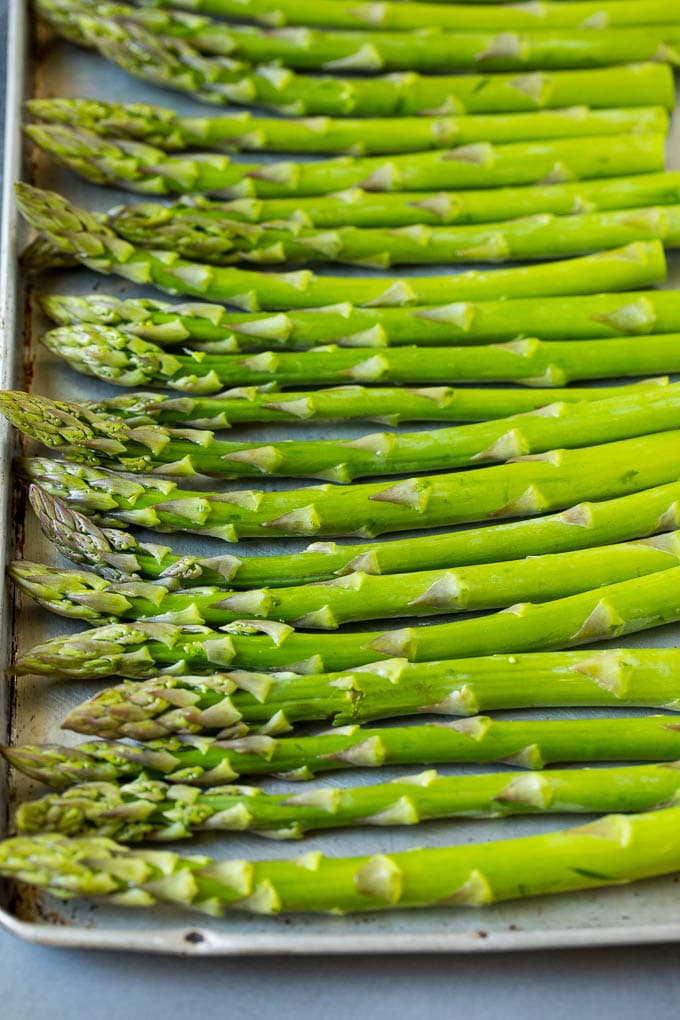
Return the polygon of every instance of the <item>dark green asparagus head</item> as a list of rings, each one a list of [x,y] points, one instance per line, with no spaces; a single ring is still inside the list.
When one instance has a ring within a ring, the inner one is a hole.
[[[165,840],[189,837],[210,813],[210,808],[201,809],[196,803],[201,794],[197,788],[142,778],[126,784],[103,782],[81,783],[58,794],[50,794],[21,804],[14,818],[20,834],[58,833],[67,836],[94,834],[128,843],[146,839]]]
[[[120,623],[104,626],[72,635],[65,635],[36,646],[17,660],[13,670],[18,674],[36,673],[44,675],[77,677],[138,676],[154,675],[154,659],[148,644],[159,643],[167,648],[172,648],[183,635],[183,629],[166,623],[148,622],[129,624]],[[186,629],[187,636],[196,638],[214,633],[208,628],[195,627]]]
[[[168,375],[172,376],[181,370],[182,362],[156,345],[148,342],[125,331],[105,326],[84,324],[59,327],[46,333],[41,339],[48,349],[65,360],[78,371],[118,385],[129,386],[146,385]]]
[[[125,451],[125,446],[116,439],[117,435],[128,438],[129,430],[119,418],[94,413],[80,405],[57,401],[19,391],[2,391],[0,395],[0,413],[6,417],[12,425],[26,435],[52,448],[71,447],[88,447],[94,451],[98,449],[104,454],[108,452],[114,455]]]
[[[94,215],[72,205],[58,193],[34,187],[24,182],[18,182],[15,186],[15,194],[19,209],[30,224],[37,229],[60,235],[78,234],[83,231],[92,231],[98,234],[104,232],[114,237],[113,232],[105,230]],[[92,251],[88,254],[95,254],[99,252]]]
[[[184,858],[168,851],[129,849],[103,837],[82,837],[73,839],[57,833],[15,837],[0,844],[0,874],[22,880],[43,888],[59,898],[68,899],[77,896],[106,897],[109,902],[127,906],[149,906],[161,899],[217,913],[217,907],[204,900],[207,891],[201,892],[192,878],[192,872],[212,864],[210,858],[195,856]],[[233,880],[225,888],[227,901],[242,898],[245,892],[236,888],[239,883]],[[246,862],[232,862],[243,871]]]
[[[96,567],[101,577],[117,581],[138,579],[139,562],[136,553],[138,542],[124,530],[99,528],[92,520],[70,508],[64,502],[33,483],[29,488],[29,499],[45,536],[69,559],[78,564]]]
[[[63,899],[68,899],[77,896],[108,896],[123,892],[129,887],[129,881],[121,875],[117,876],[111,866],[115,861],[115,853],[122,850],[111,840],[100,837],[83,838],[73,841],[62,835],[52,833],[31,837],[19,836],[0,843],[0,873],[46,889],[53,895]]]

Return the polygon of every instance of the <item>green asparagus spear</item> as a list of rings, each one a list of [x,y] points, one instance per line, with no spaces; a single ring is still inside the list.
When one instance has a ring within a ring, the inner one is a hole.
[[[380,576],[357,572],[320,584],[231,592],[215,585],[184,590],[173,584],[136,581],[114,582],[100,578],[96,573],[66,570],[24,560],[11,562],[8,571],[20,590],[54,613],[93,624],[150,619],[179,623],[190,622],[217,627],[244,619],[275,620],[308,629],[333,630],[346,623],[402,617],[418,618],[454,613],[505,608],[519,601],[547,601],[679,566],[680,562],[680,532],[674,531],[660,536],[629,543],[466,567],[449,570],[419,571]]]
[[[60,452],[74,462],[99,464],[130,472],[146,472],[187,477],[198,474],[230,478],[243,476],[310,477],[346,483],[356,478],[479,465],[486,462],[505,462],[519,456],[562,448],[580,447],[680,428],[680,383],[593,402],[551,404],[536,411],[497,420],[413,433],[375,433],[351,440],[287,440],[266,443],[226,441],[205,429],[177,429],[154,424],[129,425],[123,419],[97,414],[81,404],[56,402],[20,391],[0,392],[0,413],[25,434]],[[611,345],[617,341],[590,341]]]
[[[431,770],[395,781],[348,788],[330,786],[297,795],[267,793],[255,787],[231,786],[204,789],[142,778],[125,784],[83,783],[20,805],[15,816],[20,834],[59,833],[69,836],[95,836],[113,838],[125,843],[182,839],[203,831],[251,832],[268,838],[296,839],[313,830],[333,830],[348,826],[395,826],[456,817],[506,817],[518,815],[642,811],[668,807],[678,801],[680,782],[676,763],[639,766],[553,770],[540,775],[519,776],[507,772],[449,777]]]
[[[358,6],[349,0],[224,0],[153,0],[153,5],[161,7],[178,6],[217,15],[259,21],[266,25],[319,25],[324,27],[353,28],[421,29],[424,25],[459,30],[468,28],[495,31],[508,29],[584,27],[588,29],[629,25],[649,26],[663,22],[678,23],[678,10],[674,0],[584,0],[577,4],[559,1],[528,8],[522,5],[500,3],[485,8],[471,8],[465,5],[413,2],[405,4],[395,2],[367,3]]]
[[[463,225],[511,220],[540,213],[550,213],[565,216],[599,211],[633,209],[656,205],[676,205],[680,200],[680,172],[639,174],[571,183],[446,192],[376,192],[355,188],[328,195],[309,196],[302,210],[297,198],[267,199],[239,199],[225,202],[213,200],[200,195],[186,196],[171,206],[148,202],[115,207],[102,221],[126,239],[134,241],[146,231],[163,232],[173,229],[180,234],[184,224],[189,234],[192,228],[201,227],[207,232],[218,232],[227,223],[261,223],[298,230],[321,229],[342,226],[371,227],[397,227],[425,223],[436,226],[459,223]],[[258,235],[242,228],[244,238]]]
[[[119,275],[136,283],[151,283],[165,291],[229,303],[247,310],[307,308],[333,304],[350,296],[357,305],[396,306],[411,304],[441,304],[445,301],[587,293],[597,293],[603,290],[631,289],[663,279],[667,270],[661,242],[640,242],[615,251],[549,264],[483,272],[474,270],[452,276],[393,278],[340,278],[317,276],[306,270],[283,274],[266,274],[230,267],[215,267],[181,260],[172,253],[138,249],[116,236],[89,213],[70,204],[59,195],[19,183],[16,197],[23,215],[35,228],[45,231],[50,241],[65,253],[75,255],[81,263],[101,273]]]
[[[155,344],[113,327],[85,325],[54,328],[40,338],[50,351],[69,363],[75,370],[119,386],[158,386],[189,394],[217,394],[225,388],[273,383],[288,387],[350,383],[439,384],[516,382],[526,386],[547,387],[564,386],[571,381],[614,379],[680,371],[680,334],[660,334],[643,340],[632,338],[546,342],[531,337],[500,344],[460,347],[413,347],[382,348],[377,352],[332,345],[301,351],[270,351],[235,355],[192,350],[172,353]]]
[[[229,390],[215,397],[167,397],[157,392],[135,393],[86,402],[83,406],[98,414],[119,417],[131,425],[152,424],[172,425],[188,423],[197,428],[229,428],[232,424],[258,422],[276,422],[301,423],[335,419],[348,420],[363,418],[393,427],[403,421],[484,421],[532,411],[556,402],[573,403],[592,402],[644,393],[653,398],[658,387],[668,385],[668,377],[659,377],[619,387],[545,389],[515,388],[462,388],[457,390],[435,387],[416,389],[349,386],[282,394],[252,387]]]
[[[339,914],[356,911],[433,907],[479,907],[503,900],[607,886],[672,873],[680,868],[680,808],[668,808],[639,815],[610,815],[576,828],[520,839],[347,858],[308,853],[295,859],[267,861],[215,860],[205,856],[183,857],[171,851],[129,849],[102,837],[72,839],[58,834],[14,837],[0,844],[0,873],[41,887],[63,899],[84,895],[103,898],[117,905],[147,907],[161,901],[219,916],[229,909],[268,915],[297,911]]]
[[[204,672],[227,666],[258,670],[288,669],[306,673],[348,669],[384,658],[403,658],[414,661],[557,649],[609,639],[679,621],[680,617],[680,566],[541,604],[522,603],[494,614],[442,624],[373,633],[306,634],[274,621],[242,620],[214,631],[196,624],[181,626],[155,621],[142,621],[132,624],[118,623],[49,641],[20,656],[14,667],[15,672],[91,680],[114,675],[142,678],[170,669],[174,672]]]
[[[25,474],[44,489],[85,513],[104,515],[105,523],[120,521],[161,531],[185,531],[233,541],[245,537],[290,537],[346,535],[369,538],[392,532],[539,514],[572,506],[575,499],[603,499],[639,492],[650,487],[676,481],[680,467],[679,430],[572,450],[567,449],[521,457],[510,463],[464,472],[417,477],[395,482],[373,482],[340,487],[328,485],[273,491],[248,490],[211,493],[180,488],[173,480],[157,476],[127,476],[86,465],[34,458],[22,462]],[[577,526],[587,527],[591,515],[576,513]],[[354,569],[364,569],[360,561],[354,561]]]
[[[652,59],[680,64],[680,25],[670,23],[649,24],[642,33],[637,26],[593,31],[589,28],[554,31],[526,31],[521,33],[486,31],[446,32],[436,26],[426,31],[379,32],[370,26],[364,31],[321,31],[305,27],[290,29],[269,29],[225,23],[177,11],[141,10],[122,3],[94,3],[87,0],[44,0],[47,21],[70,40],[87,45],[87,35],[78,30],[79,15],[91,15],[123,25],[134,25],[159,35],[184,40],[203,53],[227,56],[253,64],[278,62],[288,67],[306,70],[371,72],[402,69],[434,72],[462,70],[508,70],[595,67]]]
[[[581,339],[680,332],[680,291],[657,291],[534,299],[515,298],[511,301],[456,302],[445,305],[416,308],[358,308],[350,303],[273,315],[231,312],[219,305],[200,303],[172,304],[152,299],[124,299],[100,293],[84,296],[51,294],[40,299],[47,315],[61,325],[93,324],[115,326],[164,346],[207,343],[224,352],[269,348],[302,349],[332,342],[345,347],[377,347],[422,344],[428,346],[468,345],[507,341],[526,336],[537,336],[545,340]]]
[[[640,212],[644,206],[675,205],[680,198],[680,173],[643,174],[597,181],[450,192],[393,192],[347,189],[333,194],[309,197],[301,211],[299,199],[239,199],[219,203],[200,195],[186,196],[172,207],[148,202],[118,207],[96,219],[130,242],[166,248],[216,264],[242,258],[258,261],[261,257],[250,249],[268,247],[264,261],[280,261],[285,257],[325,259],[352,252],[352,245],[377,237],[387,253],[395,251],[402,259],[411,252],[415,262],[424,260],[425,231],[411,229],[370,234],[351,230],[332,234],[326,227],[392,228],[434,224],[430,248],[444,240],[461,242],[494,261],[509,256],[506,247],[535,256],[542,239],[551,258],[560,252],[551,242],[551,221],[540,214],[554,213],[562,218],[554,233],[569,232],[562,242],[574,246],[570,231],[593,236],[593,245],[626,237],[660,236],[670,245],[675,242],[671,209],[657,214]],[[24,263],[37,269],[77,266],[77,258],[40,236],[24,252]],[[574,215],[613,209],[608,216],[574,222]],[[443,223],[463,223],[462,231],[441,230]],[[460,259],[454,244],[443,250],[454,262]],[[358,248],[358,257],[367,264],[375,254]],[[494,227],[472,229],[472,223],[495,223]],[[312,228],[322,232],[319,237],[310,237]]]
[[[30,500],[46,536],[66,557],[110,580],[158,579],[188,587],[211,585],[223,588],[285,587],[289,585],[331,580],[357,570],[377,576],[426,569],[432,570],[492,562],[510,555],[513,559],[585,548],[638,538],[680,527],[680,481],[598,503],[583,503],[560,514],[444,534],[369,544],[340,546],[333,543],[316,543],[303,552],[273,556],[238,557],[231,555],[204,558],[176,554],[168,547],[139,541],[126,531],[101,527],[35,485],[30,486]]]
[[[481,115],[358,119],[306,118],[256,118],[247,112],[201,117],[183,117],[172,108],[140,103],[120,104],[88,99],[53,98],[28,100],[26,107],[34,119],[83,129],[107,137],[137,140],[171,152],[196,147],[232,151],[301,152],[315,154],[345,153],[358,156],[437,149],[479,142],[501,143],[634,132],[666,134],[669,120],[666,110],[660,106],[604,109],[598,110],[583,106],[510,115]]]
[[[291,674],[223,673],[206,676],[161,676],[142,682],[128,682],[105,690],[71,710],[61,727],[106,738],[161,739],[178,733],[218,731],[220,737],[256,731],[271,735],[286,732],[295,723],[331,719],[335,726],[420,713],[440,715],[469,716],[482,711],[544,707],[651,707],[679,711],[678,654],[677,649],[636,649],[623,651],[539,653],[413,664],[400,660],[371,664],[353,672],[303,676]]]
[[[178,157],[138,141],[103,139],[95,134],[60,125],[28,124],[25,132],[41,148],[88,180],[146,194],[167,194],[191,192],[219,192],[222,196],[276,198],[322,195],[357,186],[370,191],[414,191],[448,189],[489,188],[511,184],[560,183],[575,180],[648,173],[664,170],[664,135],[652,134],[591,136],[587,145],[574,138],[495,145],[485,142],[439,151],[399,154],[388,157],[340,157],[312,162],[239,163],[227,156],[206,151]]]
[[[132,228],[124,223],[119,233],[136,244],[157,246],[210,264],[225,265],[247,262],[256,264],[307,263],[342,263],[384,269],[397,265],[466,264],[476,262],[528,261],[586,254],[637,241],[660,239],[668,250],[680,247],[680,204],[565,216],[544,213],[512,220],[480,225],[449,226],[417,224],[401,227],[360,228],[350,226],[319,230],[292,223],[254,225],[226,220],[206,225],[201,214],[171,220],[159,228],[136,221]]]
[[[395,116],[414,114],[506,113],[569,107],[580,103],[598,108],[661,105],[672,111],[674,103],[673,75],[668,64],[646,63],[593,69],[497,74],[426,76],[411,72],[394,73],[368,79],[305,75],[273,64],[247,65],[225,57],[206,56],[182,40],[160,36],[128,21],[125,25],[87,13],[77,17],[77,33],[67,29],[66,34],[83,45],[96,48],[103,56],[134,76],[163,87],[186,92],[204,101],[225,105],[262,106],[292,115]],[[49,20],[48,0],[41,0],[41,15]]]
[[[552,762],[659,761],[676,759],[680,748],[680,725],[674,715],[564,720],[493,720],[487,716],[474,716],[467,719],[397,727],[365,728],[353,725],[309,736],[276,738],[262,734],[227,740],[203,737],[173,738],[136,745],[103,740],[66,747],[58,744],[12,746],[0,749],[9,762],[26,775],[59,789],[85,781],[123,782],[141,776],[206,787],[248,775],[274,775],[284,779],[303,780],[321,773],[360,767],[467,762],[505,763],[528,769],[541,769]]]

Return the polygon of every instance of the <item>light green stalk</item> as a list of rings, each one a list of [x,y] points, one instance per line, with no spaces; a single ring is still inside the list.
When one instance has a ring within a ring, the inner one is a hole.
[[[549,256],[560,254],[552,243],[549,214],[560,216],[556,231],[559,243],[573,246],[572,230],[592,235],[593,247],[628,237],[660,236],[671,246],[676,242],[672,210],[642,211],[646,206],[673,205],[680,200],[680,173],[642,173],[638,175],[570,183],[447,192],[389,192],[351,188],[306,199],[303,211],[297,198],[242,198],[223,202],[196,195],[184,196],[181,202],[170,206],[147,202],[120,206],[97,216],[97,221],[132,243],[162,247],[218,265],[241,258],[253,261],[280,261],[285,257],[325,259],[351,253],[367,265],[376,254],[362,250],[368,238],[384,243],[385,255],[396,253],[418,262],[427,257],[424,247],[426,231],[412,229],[423,224],[434,225],[431,248],[445,240],[451,260],[458,261],[455,244],[465,245],[491,261],[501,260],[516,251],[534,257],[542,238]],[[23,252],[24,263],[34,269],[78,266],[77,258],[40,236]],[[344,230],[333,233],[329,228],[343,227],[390,228],[378,234]],[[594,210],[616,210],[605,217],[593,217]],[[463,228],[443,230],[441,225],[461,223]],[[476,223],[495,224],[485,230],[469,226]],[[311,237],[313,227],[321,236]]]
[[[30,499],[46,537],[69,559],[92,569],[105,579],[120,580],[160,579],[169,585],[176,583],[185,588],[206,585],[229,588],[285,587],[289,585],[331,580],[355,571],[378,575],[488,563],[510,555],[513,559],[585,548],[638,538],[680,527],[680,482],[676,482],[598,503],[583,503],[562,513],[433,536],[410,536],[403,540],[355,545],[316,543],[301,552],[276,556],[233,556],[201,557],[175,554],[169,547],[139,541],[126,531],[101,527],[35,485],[30,486]]]
[[[160,901],[218,916],[231,909],[266,915],[298,911],[342,914],[346,912],[424,907],[479,907],[503,900],[607,886],[671,873],[680,869],[680,808],[671,808],[634,816],[609,815],[577,828],[519,839],[349,858],[326,857],[315,851],[294,859],[269,861],[215,860],[205,856],[183,857],[171,851],[128,849],[102,837],[73,839],[57,834],[15,837],[0,844],[0,873],[41,887],[63,899],[82,895],[100,897],[117,905],[148,907]]]
[[[248,112],[200,117],[184,117],[171,108],[141,103],[120,104],[88,99],[51,98],[29,100],[26,105],[29,113],[37,120],[77,127],[106,137],[135,139],[168,151],[179,151],[194,147],[232,151],[303,152],[313,154],[345,153],[357,156],[438,149],[479,142],[502,143],[543,139],[643,132],[666,135],[669,117],[662,106],[605,109],[599,110],[583,106],[510,115],[480,115],[357,119],[305,118],[257,118]]]
[[[56,744],[12,746],[0,749],[9,762],[26,775],[59,789],[85,781],[117,782],[142,777],[201,786],[231,781],[245,775],[273,775],[290,780],[309,779],[320,773],[394,765],[501,762],[529,769],[540,769],[553,762],[648,761],[676,760],[680,749],[680,727],[675,716],[661,715],[644,717],[561,720],[498,721],[482,715],[461,720],[395,727],[365,728],[353,725],[308,736],[276,738],[260,734],[229,740],[201,737],[174,738],[141,744],[102,740],[69,747]]]
[[[271,735],[289,731],[294,723],[330,720],[337,726],[422,713],[449,716],[471,716],[481,711],[555,707],[649,707],[680,711],[679,652],[675,649],[632,649],[623,651],[538,653],[414,664],[400,659],[371,664],[351,672],[302,676],[287,673],[267,674],[235,671],[204,676],[162,676],[141,682],[130,681],[104,690],[70,711],[61,727],[106,738],[161,739],[178,733],[215,732],[222,738],[255,731]]]
[[[577,4],[558,1],[529,8],[501,3],[486,7],[470,7],[464,4],[410,2],[406,5],[397,2],[365,3],[357,5],[347,0],[220,0],[153,0],[153,7],[178,6],[222,16],[259,21],[267,25],[319,25],[324,27],[357,28],[421,29],[425,26],[455,29],[484,29],[493,31],[509,29],[582,27],[592,29],[630,25],[649,26],[663,22],[677,23],[677,6],[673,0],[583,0]]]
[[[498,146],[485,142],[439,151],[398,154],[388,157],[341,157],[311,162],[235,163],[229,156],[208,152],[174,156],[147,144],[134,141],[104,139],[95,134],[60,125],[31,124],[24,130],[41,149],[90,181],[146,194],[170,194],[192,192],[217,192],[224,197],[243,198],[247,197],[278,198],[323,195],[354,187],[381,192],[492,188],[511,184],[562,183],[575,180],[650,173],[664,170],[665,136],[653,134],[591,136],[586,146],[577,138],[503,144]]]
[[[336,72],[410,70],[436,72],[462,70],[515,70],[606,66],[644,60],[656,60],[680,64],[680,26],[671,23],[648,25],[643,33],[637,27],[593,30],[589,28],[554,31],[497,32],[493,30],[443,31],[436,26],[425,31],[380,31],[370,24],[365,31],[320,31],[307,27],[278,29],[233,25],[177,11],[143,10],[119,3],[93,3],[86,0],[42,0],[47,21],[70,40],[87,45],[87,34],[79,30],[78,19],[84,14],[111,21],[124,28],[131,24],[162,36],[181,39],[202,52],[235,58],[253,64],[276,62],[291,68]]]
[[[102,782],[84,783],[19,805],[15,823],[20,834],[59,833],[70,836],[95,836],[113,838],[125,843],[191,838],[196,832],[251,832],[271,839],[299,839],[308,831],[371,826],[391,827],[456,817],[511,817],[519,815],[643,811],[675,805],[680,795],[680,779],[677,762],[661,765],[553,770],[541,775],[518,775],[507,772],[449,777],[439,775],[433,770],[389,782],[346,788],[331,786],[300,794],[271,794],[255,787],[231,786],[204,789],[142,778],[122,785]]]
[[[385,481],[342,486],[326,485],[274,491],[246,490],[214,493],[181,488],[173,480],[152,475],[132,477],[94,467],[38,458],[25,459],[21,467],[29,478],[76,509],[89,514],[104,515],[105,523],[118,521],[162,531],[186,531],[233,541],[245,537],[291,537],[345,535],[368,538],[391,532],[534,515],[571,506],[575,499],[608,499],[676,481],[680,467],[679,430],[573,450],[566,449],[521,457],[510,463],[464,472],[416,477],[389,483]],[[576,526],[588,527],[590,513],[575,512]],[[668,507],[667,526],[679,527]],[[353,560],[356,569],[362,569],[359,558]]]
[[[151,228],[138,220],[130,230],[124,224],[121,233],[136,244],[152,245],[212,264],[225,265],[247,262],[256,264],[307,263],[342,263],[385,270],[396,265],[464,264],[482,262],[528,261],[584,254],[638,241],[660,239],[668,250],[680,247],[680,204],[565,216],[543,213],[508,221],[477,225],[451,226],[416,224],[410,226],[369,228],[347,226],[321,230],[294,223],[255,225],[226,220],[205,224],[201,213]]]
[[[281,394],[265,388],[249,387],[233,389],[213,397],[167,397],[157,392],[133,393],[87,402],[82,406],[95,413],[118,417],[131,425],[153,424],[170,425],[189,423],[194,427],[228,429],[234,424],[258,422],[285,422],[297,424],[322,420],[353,420],[361,418],[393,426],[405,421],[445,421],[468,422],[484,421],[532,411],[557,402],[571,403],[596,402],[614,397],[630,397],[644,392],[653,399],[659,386],[668,385],[668,376],[620,386],[580,388],[465,388],[433,387],[416,389],[348,386]]]
[[[179,429],[153,424],[129,424],[123,419],[97,414],[81,404],[56,402],[19,391],[0,392],[0,413],[26,435],[62,452],[68,460],[106,466],[133,473],[144,472],[187,477],[199,474],[228,478],[268,476],[277,477],[309,477],[345,483],[360,478],[506,462],[515,458],[558,448],[581,447],[680,428],[680,383],[593,402],[551,404],[536,411],[495,420],[413,433],[374,433],[352,440],[286,440],[264,443],[227,441],[206,429]]]
[[[469,345],[512,340],[526,335],[548,340],[581,339],[680,332],[680,290],[660,290],[622,294],[604,294],[549,298],[467,302],[417,308],[360,308],[349,303],[327,307],[272,315],[233,312],[219,305],[200,303],[172,304],[152,299],[123,299],[97,292],[87,296],[49,295],[40,299],[44,311],[60,325],[94,324],[115,326],[163,346],[204,343],[218,345],[207,349],[236,352],[269,348],[302,349],[332,342],[341,346],[377,347],[419,344],[427,346]]]
[[[164,234],[172,229],[181,235],[184,227],[189,240],[196,228],[201,227],[209,234],[224,230],[229,222],[252,224],[257,223],[293,230],[323,229],[341,226],[372,227],[398,227],[424,223],[436,226],[496,222],[547,213],[564,216],[611,210],[635,209],[646,206],[677,204],[680,200],[680,172],[661,172],[568,183],[447,192],[386,192],[353,188],[327,195],[307,197],[302,210],[296,198],[246,198],[227,201],[216,201],[200,195],[186,196],[173,205],[145,202],[115,207],[101,221],[132,242],[151,230]],[[244,238],[257,237],[257,231],[241,228]]]
[[[306,270],[284,274],[259,273],[232,267],[214,267],[182,260],[170,252],[149,251],[132,246],[101,225],[93,215],[70,204],[59,195],[19,183],[16,198],[23,215],[36,229],[45,231],[48,239],[66,254],[75,255],[80,263],[101,273],[119,275],[135,283],[151,283],[165,291],[229,303],[247,310],[305,308],[332,304],[350,297],[357,305],[398,306],[413,304],[440,304],[445,301],[587,293],[639,287],[665,278],[666,268],[661,242],[642,242],[606,253],[542,265],[429,277],[387,278],[340,278],[317,276]]]
[[[246,619],[274,620],[308,629],[333,630],[346,623],[402,617],[414,618],[502,608],[520,601],[543,602],[676,567],[680,564],[680,531],[634,542],[466,567],[449,570],[419,571],[380,576],[357,572],[320,584],[231,592],[215,585],[183,590],[177,585],[136,581],[114,582],[100,578],[96,573],[66,570],[24,560],[11,562],[8,572],[19,588],[45,608],[60,615],[97,624],[148,619],[179,623],[191,622],[216,627]]]
[[[441,624],[370,633],[315,634],[297,632],[287,625],[271,621],[242,620],[214,631],[196,624],[181,626],[157,621],[113,624],[75,635],[66,635],[37,646],[21,656],[14,666],[15,673],[90,679],[116,675],[138,678],[150,677],[164,671],[204,672],[226,667],[265,670],[287,669],[302,673],[344,670],[385,658],[404,658],[415,661],[557,649],[611,639],[680,620],[680,566],[664,571],[544,603],[515,605],[498,613]]]
[[[188,93],[207,102],[228,105],[262,106],[292,115],[397,116],[421,113],[432,115],[471,113],[504,113],[569,107],[579,103],[599,108],[662,105],[671,111],[674,104],[673,75],[667,64],[649,63],[590,69],[524,73],[428,76],[409,71],[370,78],[340,78],[300,74],[286,68],[268,64],[252,66],[223,57],[206,56],[184,41],[159,35],[129,21],[124,25],[112,20],[85,14],[77,17],[77,30],[59,28],[82,45],[96,48],[100,53],[132,75],[160,86]],[[42,0],[40,14],[49,19],[48,1]]]
[[[680,334],[661,334],[640,341],[637,337],[601,340],[545,341],[527,337],[502,344],[459,347],[408,347],[382,348],[377,352],[332,345],[301,351],[264,351],[254,354],[227,354],[190,350],[174,353],[125,331],[106,326],[78,325],[54,328],[41,338],[47,348],[80,372],[120,386],[158,386],[189,394],[219,393],[225,388],[275,383],[288,388],[348,383],[439,384],[515,382],[526,386],[547,387],[563,386],[572,381],[629,378],[680,371]]]

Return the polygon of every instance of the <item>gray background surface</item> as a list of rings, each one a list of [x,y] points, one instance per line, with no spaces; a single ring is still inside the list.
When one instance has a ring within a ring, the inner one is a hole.
[[[0,930],[0,1020],[122,1020],[155,1020],[201,1014],[201,1018],[230,1017],[267,1019],[300,1016],[333,1020],[361,1014],[374,1020],[434,1017],[497,1020],[549,1015],[551,1019],[673,1017],[680,1006],[680,947],[676,946],[455,957],[280,958],[195,960],[46,949],[27,945]],[[5,53],[5,3],[0,0],[0,53]],[[4,103],[4,68],[0,80],[0,102]]]

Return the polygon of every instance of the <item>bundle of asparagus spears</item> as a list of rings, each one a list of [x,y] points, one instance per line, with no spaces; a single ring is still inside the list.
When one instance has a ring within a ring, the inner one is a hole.
[[[88,742],[4,747],[11,765],[54,791],[19,806],[15,836],[0,844],[0,870],[65,898],[86,894],[131,907],[166,902],[218,915],[231,908],[265,914],[487,905],[505,899],[614,884],[680,870],[680,649],[597,646],[680,621],[680,384],[667,378],[680,372],[680,292],[646,289],[666,278],[665,250],[680,246],[680,173],[664,168],[665,137],[674,103],[672,66],[680,64],[680,17],[675,0],[550,0],[542,5],[328,0],[179,0],[134,6],[85,0],[37,0],[38,14],[65,40],[96,51],[131,75],[212,103],[257,109],[186,117],[165,106],[84,99],[35,99],[26,133],[49,156],[93,183],[171,198],[89,212],[57,193],[19,184],[18,206],[38,234],[25,255],[30,268],[84,268],[188,299],[170,304],[155,296],[46,294],[40,304],[55,326],[42,337],[45,348],[83,375],[141,391],[64,401],[18,392],[0,393],[0,411],[33,445],[19,466],[43,535],[74,567],[18,560],[9,569],[17,589],[49,611],[95,628],[64,634],[22,652],[13,667],[17,675],[111,683],[68,712],[62,725]],[[296,839],[316,830],[412,825],[433,820],[577,813],[605,816],[577,828],[511,840],[354,857],[310,853],[288,860],[217,859],[125,844],[182,840],[207,831]],[[226,541],[313,538],[274,555],[185,550],[135,535],[138,528]],[[322,773],[400,767],[397,778],[358,785],[243,786],[242,777],[304,782]],[[308,423],[377,421],[384,431],[309,440]],[[535,264],[387,277],[389,266],[507,262]],[[261,441],[222,430],[282,423],[301,430]],[[609,718],[522,716],[537,707],[611,710]],[[406,772],[404,766],[510,765],[493,773]],[[369,273],[336,277],[307,267],[318,262],[354,263]],[[302,154],[303,160],[241,162],[240,152]],[[320,481],[288,489],[268,484],[277,477]],[[301,267],[283,273],[257,269],[279,262]],[[431,422],[428,431],[403,431],[402,422]],[[607,767],[549,769],[556,763]]]

